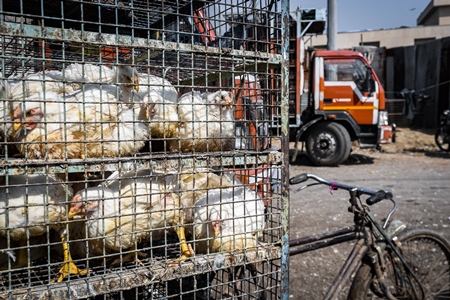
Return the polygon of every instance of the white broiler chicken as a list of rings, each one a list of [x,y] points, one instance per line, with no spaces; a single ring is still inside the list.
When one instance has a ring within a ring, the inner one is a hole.
[[[114,67],[103,65],[97,65],[88,63],[82,64],[78,63],[74,63],[69,65],[60,71],[52,70],[45,71],[45,74],[48,75],[55,80],[62,81],[60,82],[74,83],[79,85],[83,83],[100,83],[107,84],[114,83],[117,75]]]
[[[208,192],[208,190],[220,188],[226,188],[232,186],[233,183],[228,176],[221,176],[214,173],[207,169],[185,169],[181,171],[178,184],[175,188],[180,198],[181,207],[183,208],[183,212],[180,218],[179,231],[179,237],[181,236],[180,240],[186,240],[186,232],[193,232],[195,202],[201,197]],[[194,256],[193,250],[188,248],[182,248],[182,258]]]
[[[52,159],[107,157],[113,157],[131,155],[136,153],[144,146],[148,136],[148,129],[145,124],[137,119],[133,110],[125,108],[118,104],[114,92],[104,87],[100,89],[94,87],[66,95],[62,95],[55,93],[35,94],[29,97],[26,102],[17,105],[13,111],[13,118],[14,126],[8,134],[11,140],[16,142],[20,153],[25,157],[41,159],[45,158]]]
[[[60,269],[58,281],[61,281],[70,274],[86,274],[87,270],[80,270],[73,262],[67,246],[67,239],[64,225],[68,218],[67,213],[68,203],[73,195],[71,187],[51,176],[41,175],[18,175],[8,177],[8,186],[0,187],[0,235],[5,239],[19,242],[20,247],[15,266],[20,267],[28,266],[27,247],[27,238],[31,238],[44,236],[51,229],[55,230],[60,233],[64,254],[64,260],[63,267]],[[14,260],[11,253],[10,257]]]
[[[3,88],[5,92],[5,98],[9,100],[24,100],[29,96],[33,94],[45,92],[52,92],[61,93],[70,92],[74,91],[74,87],[69,85],[65,85],[62,81],[54,78],[45,72],[39,72],[35,73],[27,73],[22,77],[14,77],[6,79],[4,82]],[[51,71],[55,73],[59,71]]]
[[[203,253],[212,253],[226,251],[232,251],[240,249],[247,249],[256,247],[258,243],[258,238],[262,235],[265,225],[264,205],[263,200],[257,193],[248,187],[241,185],[227,188],[209,190],[209,191],[198,198],[195,203],[194,224],[195,246],[196,252]]]
[[[179,130],[178,139],[169,143],[169,150],[176,152],[192,152],[225,151],[232,150],[235,146],[234,123],[233,109],[234,102],[231,93],[223,91],[201,94],[197,92],[191,92],[183,94],[178,101],[178,109],[181,126]]]
[[[42,72],[32,73],[28,73],[20,78],[13,78],[2,81],[2,86],[3,100],[0,107],[0,135],[3,139],[10,134],[10,129],[13,123],[13,116],[18,106],[25,106],[24,103],[30,101],[57,102],[68,101],[66,102],[78,101],[84,103],[89,106],[94,102],[110,103],[117,101],[129,100],[129,95],[136,86],[134,84],[135,79],[127,75],[126,67],[111,68],[107,66],[88,64],[72,64],[61,70],[50,70]],[[128,117],[129,113],[125,113],[122,122],[135,121]],[[139,114],[142,107],[138,105],[138,107],[134,107],[135,114]],[[97,114],[101,112],[102,108],[96,105]],[[104,121],[110,121],[108,117]],[[67,116],[68,119],[73,116]]]
[[[90,84],[97,83],[110,84],[115,82],[117,77],[115,69],[104,65],[82,64],[75,63],[68,66],[64,69],[60,70],[47,70],[39,72],[30,72],[26,73],[22,76],[11,77],[3,81],[2,87],[5,92],[5,98],[9,100],[24,100],[31,95],[38,93],[55,92],[59,94],[66,93],[70,93],[82,88],[82,84]],[[118,80],[120,82],[132,84],[131,78],[123,78]]]
[[[178,98],[178,93],[174,86],[167,80],[163,78],[150,74],[139,73],[136,68],[129,66],[119,66],[118,69],[117,83],[123,85],[122,90],[123,92],[122,101],[127,102],[142,102],[144,98],[152,92],[154,92],[158,94],[167,101],[175,104]]]
[[[76,216],[85,216],[91,252],[95,255],[127,253],[112,263],[136,260],[136,250],[139,243],[163,238],[167,231],[175,230],[173,225],[178,223],[180,209],[178,196],[170,192],[170,184],[169,177],[162,175],[155,176],[151,171],[141,170],[136,173],[132,172],[111,183],[108,187],[93,187],[78,191],[73,200],[69,215],[70,219]]]
[[[125,66],[112,67],[104,65],[97,65],[86,63],[84,64],[74,63],[59,71],[52,70],[44,72],[46,75],[61,83],[66,83],[75,88],[74,90],[82,90],[86,88],[89,89],[93,87],[98,89],[105,88],[121,101],[126,102],[131,102],[131,96],[133,91],[138,89],[137,87],[138,79],[137,75],[133,73],[131,67]]]
[[[43,96],[47,94],[62,94],[67,92],[71,92],[75,90],[74,85],[67,85],[45,73],[38,72],[36,73],[27,73],[21,77],[9,78],[6,80],[2,80],[1,86],[3,95],[0,107],[0,134],[4,137],[11,126],[12,122],[12,116],[14,108],[24,102],[32,95],[39,94]],[[54,96],[49,95],[49,99]],[[59,71],[51,71],[55,73]]]

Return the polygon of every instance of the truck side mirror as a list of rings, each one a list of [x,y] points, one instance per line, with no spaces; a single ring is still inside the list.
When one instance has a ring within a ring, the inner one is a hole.
[[[368,93],[371,94],[375,91],[375,82],[372,76],[372,69],[369,67],[366,68],[366,73],[365,80],[363,86],[363,91]]]

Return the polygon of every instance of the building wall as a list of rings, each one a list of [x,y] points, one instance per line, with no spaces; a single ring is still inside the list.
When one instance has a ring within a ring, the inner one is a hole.
[[[450,14],[450,0],[431,0],[427,6],[422,12],[417,19],[417,24],[418,26],[422,25],[426,26],[443,25],[448,25]]]
[[[404,89],[413,90],[418,94],[422,92],[430,97],[418,104],[416,114],[411,124],[418,127],[432,128],[437,126],[439,117],[443,110],[450,109],[450,37],[442,39],[437,39],[427,43],[424,43],[413,46],[386,49],[386,71],[385,90],[387,99],[400,99],[404,96],[400,95]]]
[[[430,14],[427,19],[423,21],[421,25],[426,26],[434,26],[439,25],[440,18],[439,13],[438,11],[434,10],[433,13]]]
[[[450,36],[450,25],[432,26],[425,26],[405,28],[387,29],[383,30],[363,31],[338,33],[337,42],[337,49],[346,49],[362,45],[376,45],[380,47],[391,48],[403,46],[410,46],[415,45],[417,40],[428,39],[439,39]],[[327,43],[327,37],[324,33],[323,35],[312,36],[306,43],[307,46],[320,47],[325,47]]]
[[[446,7],[445,7],[440,10],[439,11],[439,24],[442,25],[450,25],[450,6]]]

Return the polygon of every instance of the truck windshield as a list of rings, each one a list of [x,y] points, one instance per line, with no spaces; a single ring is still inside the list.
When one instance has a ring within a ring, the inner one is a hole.
[[[356,83],[357,87],[361,90],[363,90],[363,84],[366,80],[367,69],[365,65],[361,60],[357,59],[324,59],[324,73],[325,81],[352,81]]]

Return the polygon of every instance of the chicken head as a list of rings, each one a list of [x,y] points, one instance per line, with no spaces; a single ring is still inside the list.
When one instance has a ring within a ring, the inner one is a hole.
[[[219,91],[212,93],[206,94],[206,101],[208,104],[220,106],[223,109],[232,109],[234,104],[233,96],[231,92],[223,91]]]
[[[13,127],[15,132],[17,132],[23,128],[24,126],[26,130],[31,130],[35,128],[39,122],[43,119],[44,115],[42,109],[38,106],[31,105],[27,103],[27,107],[33,106],[33,107],[26,109],[24,114],[24,110],[21,105],[17,105],[14,110],[13,115],[14,126]]]
[[[127,93],[131,93],[134,88],[135,91],[139,91],[139,78],[138,73],[136,69],[130,66],[119,66],[118,69],[118,83],[123,85],[125,87],[123,88]],[[125,102],[129,102],[128,99],[124,99]]]

